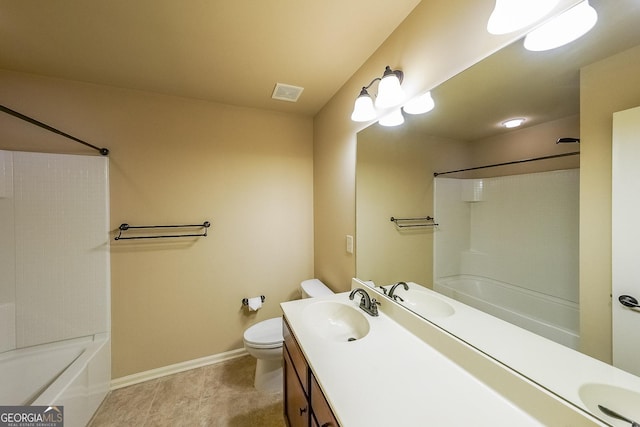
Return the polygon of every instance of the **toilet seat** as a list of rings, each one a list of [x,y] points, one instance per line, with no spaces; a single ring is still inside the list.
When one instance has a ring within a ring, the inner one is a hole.
[[[243,337],[245,344],[251,347],[265,349],[282,347],[284,339],[282,333],[282,317],[276,317],[259,322],[245,330]]]

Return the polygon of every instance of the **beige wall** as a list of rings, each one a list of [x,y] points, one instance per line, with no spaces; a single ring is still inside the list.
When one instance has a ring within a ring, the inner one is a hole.
[[[342,88],[314,119],[314,248],[315,274],[335,289],[347,290],[355,273],[355,257],[345,251],[345,235],[355,233],[355,177],[356,133],[365,126],[350,121],[351,109],[361,87],[369,83],[373,78],[381,75],[386,65],[403,70],[406,76],[402,86],[410,97],[432,88],[524,34],[526,30],[500,37],[487,34],[486,22],[495,4],[493,0],[470,1],[466,0],[438,1],[423,1]],[[556,9],[561,10],[578,1],[572,0],[563,0]]]
[[[3,104],[97,145],[110,148],[111,229],[115,230],[121,222],[137,225],[198,223],[207,219],[212,222],[208,237],[183,240],[111,241],[112,283],[112,354],[114,378],[240,348],[244,329],[254,322],[281,314],[279,302],[299,297],[298,283],[313,276],[313,201],[312,122],[310,118],[135,91],[0,71],[0,90]],[[93,154],[91,150],[2,113],[0,117],[0,148],[29,151],[78,152]],[[241,305],[241,298],[265,294],[266,304],[257,314],[248,315]]]
[[[581,69],[581,153],[580,236],[580,261],[581,351],[607,362],[611,362],[611,163],[612,113],[640,105],[640,86],[637,79],[640,74],[640,46]]]
[[[359,279],[372,280],[379,286],[401,281],[412,281],[431,288],[433,277],[433,247],[434,231],[433,227],[397,228],[390,220],[391,216],[402,218],[434,216],[434,187],[433,171],[455,167],[465,162],[469,143],[406,132],[406,127],[388,128],[375,125],[358,133],[357,152],[356,204],[356,261],[356,271]]]

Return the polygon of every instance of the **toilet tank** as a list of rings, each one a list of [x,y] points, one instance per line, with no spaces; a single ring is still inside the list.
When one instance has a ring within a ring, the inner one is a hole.
[[[334,294],[324,283],[317,279],[309,279],[301,282],[301,290],[302,298],[312,298],[331,295]]]

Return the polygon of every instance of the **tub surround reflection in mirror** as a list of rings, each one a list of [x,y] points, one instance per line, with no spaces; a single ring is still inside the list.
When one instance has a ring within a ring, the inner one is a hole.
[[[579,169],[564,170],[482,179],[462,179],[439,177],[435,179],[435,209],[440,225],[435,232],[434,257],[434,289],[444,294],[572,348],[578,349],[578,333],[579,323],[578,300]]]

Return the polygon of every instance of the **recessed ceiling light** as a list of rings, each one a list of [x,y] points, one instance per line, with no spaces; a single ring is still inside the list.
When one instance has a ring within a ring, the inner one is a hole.
[[[525,118],[517,118],[513,119],[510,119],[501,123],[506,128],[513,128],[517,127],[521,125],[525,122]]]

